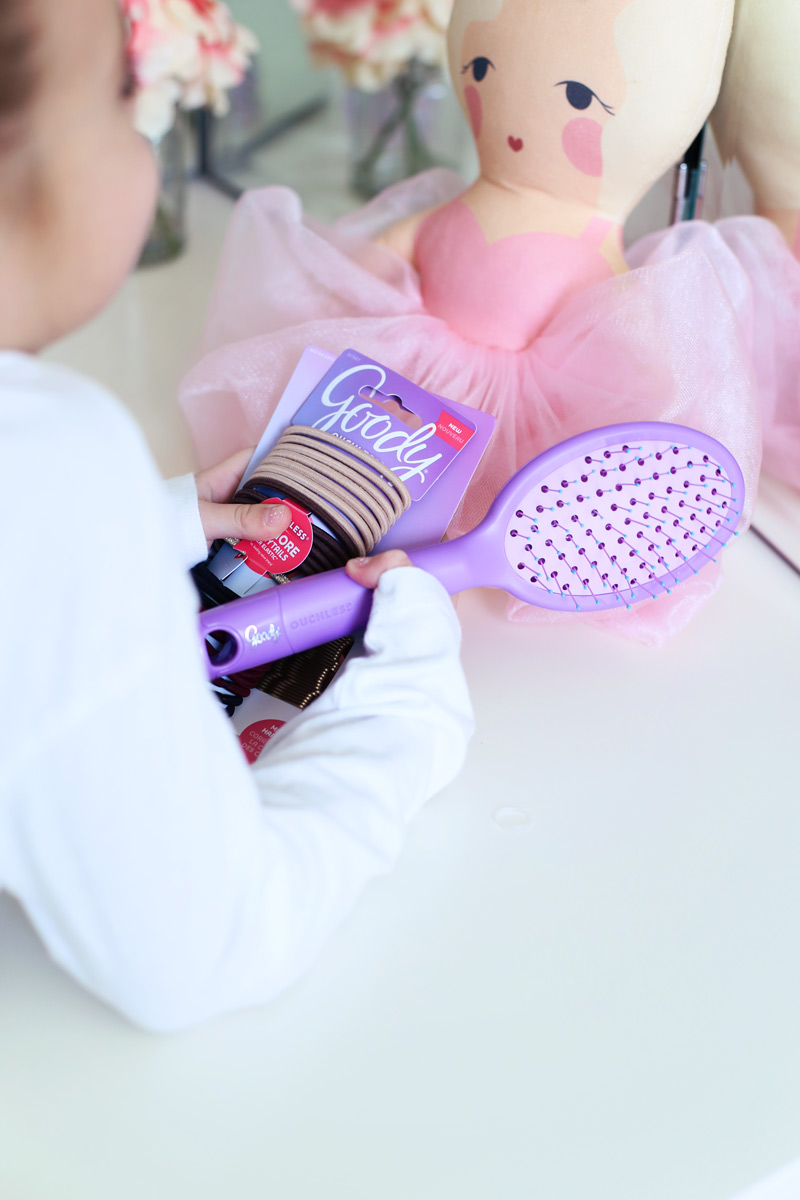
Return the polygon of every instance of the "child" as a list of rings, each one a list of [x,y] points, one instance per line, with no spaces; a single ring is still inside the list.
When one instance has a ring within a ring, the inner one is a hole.
[[[188,565],[205,556],[206,537],[275,535],[287,522],[286,508],[272,509],[224,507],[246,456],[199,475],[200,510],[191,477],[176,483],[177,522],[138,430],[115,400],[87,379],[37,361],[36,352],[91,317],[109,300],[134,262],[152,215],[157,179],[148,146],[134,133],[122,30],[114,0],[0,0],[0,499],[2,503],[4,743],[0,773],[0,883],[21,901],[55,960],[88,988],[144,1027],[167,1031],[271,998],[307,968],[370,877],[389,870],[402,848],[406,824],[427,798],[451,779],[463,761],[472,716],[458,657],[458,627],[444,590],[397,551],[349,564],[350,575],[376,592],[365,657],[350,663],[324,695],[278,735],[251,770],[204,679]],[[24,585],[14,581],[24,563]]]

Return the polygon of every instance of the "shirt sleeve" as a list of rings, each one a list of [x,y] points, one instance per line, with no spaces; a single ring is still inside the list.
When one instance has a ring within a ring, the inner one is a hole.
[[[104,528],[95,483],[75,472],[73,493],[85,487],[96,539],[107,547],[89,582],[68,574],[67,557],[60,568],[61,606],[50,604],[40,626],[63,645],[43,644],[30,672],[39,681],[54,657],[58,667],[38,701],[37,719],[26,723],[9,762],[0,877],[24,905],[54,959],[90,990],[148,1030],[185,1028],[222,1012],[268,1001],[306,970],[371,878],[389,870],[402,849],[408,823],[427,798],[453,778],[462,764],[473,720],[459,657],[459,632],[451,602],[437,581],[415,568],[394,569],[381,578],[367,632],[365,657],[350,662],[323,696],[273,738],[254,767],[248,767],[234,734],[204,678],[193,589],[178,565],[162,487],[150,462],[125,433],[112,448],[120,500]]]
[[[208,546],[200,516],[195,476],[190,473],[165,480],[164,484],[172,509],[178,541],[176,545],[177,560],[188,569],[207,558]]]

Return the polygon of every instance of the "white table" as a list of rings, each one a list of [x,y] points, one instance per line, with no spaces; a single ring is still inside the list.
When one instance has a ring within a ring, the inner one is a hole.
[[[461,598],[465,661],[479,725],[463,775],[420,815],[395,874],[372,885],[313,971],[273,1006],[224,1018],[188,1034],[160,1039],[140,1034],[83,992],[50,963],[20,911],[7,898],[0,901],[0,1197],[9,1200],[587,1200],[726,1200],[800,1154],[799,799],[796,690],[800,657],[800,580],[750,534],[725,556],[726,583],[689,628],[658,653],[579,625],[529,628],[507,624],[501,595],[481,590]],[[50,353],[113,385],[140,417],[165,471],[185,469],[191,456],[173,401],[174,387],[198,327],[230,205],[198,184],[192,190],[192,246],[183,261],[135,276],[101,320]],[[752,1200],[797,1200],[798,1174],[753,1193]],[[501,827],[492,814],[512,804],[523,824]]]

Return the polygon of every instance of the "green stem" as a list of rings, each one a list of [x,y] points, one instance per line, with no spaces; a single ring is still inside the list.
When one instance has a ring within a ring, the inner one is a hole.
[[[367,177],[385,149],[391,137],[400,127],[406,123],[410,109],[413,104],[413,94],[409,97],[399,85],[399,81],[395,81],[394,90],[399,94],[399,101],[398,106],[380,128],[372,144],[365,154],[355,162],[355,178]]]
[[[183,248],[183,238],[181,233],[176,227],[175,220],[163,204],[159,202],[151,230],[142,252],[139,265],[143,266],[168,261],[177,256]]]
[[[421,93],[438,75],[437,69],[413,59],[405,69],[393,82],[394,107],[387,119],[383,122],[363,155],[354,161],[352,175],[353,186],[362,196],[373,197],[381,186],[379,164],[394,137],[400,132],[402,144],[399,148],[400,164],[404,175],[409,176],[435,164],[437,160],[420,131],[418,102]]]
[[[434,160],[420,132],[415,115],[414,108],[415,93],[411,93],[410,101],[405,112],[405,149],[406,175],[411,176],[433,164]]]

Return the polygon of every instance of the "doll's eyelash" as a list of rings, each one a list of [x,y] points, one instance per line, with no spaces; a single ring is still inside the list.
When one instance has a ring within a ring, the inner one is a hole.
[[[557,83],[555,87],[565,86],[567,99],[571,106],[579,110],[583,110],[589,107],[592,99],[596,99],[609,115],[614,116],[615,110],[600,99],[594,91],[586,85],[574,80],[565,80]]]

